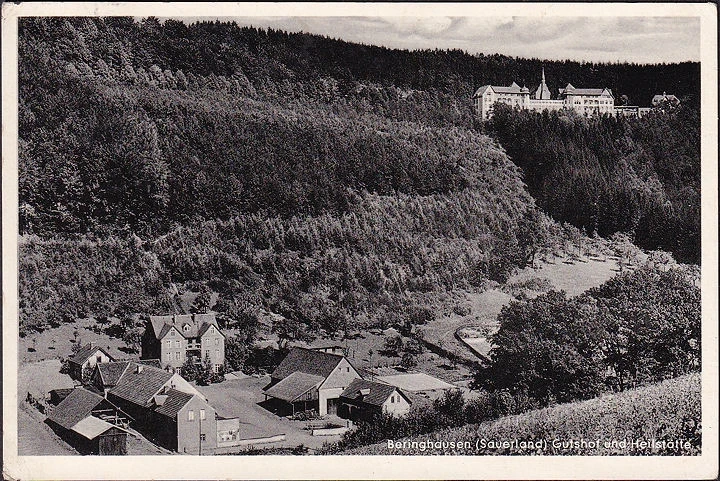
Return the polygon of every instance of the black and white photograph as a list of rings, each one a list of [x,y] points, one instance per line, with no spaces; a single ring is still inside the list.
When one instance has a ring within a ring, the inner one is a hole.
[[[3,4],[3,281],[4,449],[14,479],[60,479],[89,462],[88,476],[193,479],[246,476],[214,469],[273,460],[278,472],[266,467],[266,477],[447,477],[503,477],[501,472],[442,471],[447,466],[501,466],[500,462],[534,463],[563,479],[545,463],[597,462],[579,473],[590,478],[647,476],[717,477],[717,63],[715,7],[710,4],[394,4],[105,4],[33,6]]]

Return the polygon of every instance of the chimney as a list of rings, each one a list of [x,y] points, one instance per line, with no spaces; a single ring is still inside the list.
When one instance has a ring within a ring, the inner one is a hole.
[[[162,406],[165,402],[167,400],[168,396],[167,394],[158,394],[153,397],[153,400],[156,406]]]
[[[362,396],[366,396],[370,394],[370,388],[360,389],[360,393]]]
[[[142,364],[136,364],[136,373],[138,373],[138,374],[142,372],[144,367]]]

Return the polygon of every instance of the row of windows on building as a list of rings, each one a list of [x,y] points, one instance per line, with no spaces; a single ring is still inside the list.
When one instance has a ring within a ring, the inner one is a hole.
[[[173,352],[169,352],[167,353],[166,354],[166,359],[167,361],[171,361],[173,357]],[[175,360],[181,360],[181,352],[177,351],[175,353],[174,351],[175,356]],[[216,358],[219,358],[220,354],[220,350],[215,350],[215,354]],[[205,357],[209,357],[211,351],[209,350],[205,350]]]
[[[181,348],[183,344],[181,340],[176,340],[175,343],[175,347],[177,348]],[[166,348],[172,348],[172,340],[166,340]],[[220,344],[220,339],[215,337],[214,342],[215,346],[219,346]],[[192,341],[187,340],[187,344],[192,344]]]

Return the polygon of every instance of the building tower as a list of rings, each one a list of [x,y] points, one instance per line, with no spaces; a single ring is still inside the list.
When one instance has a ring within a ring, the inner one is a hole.
[[[551,94],[549,89],[546,84],[544,70],[544,66],[542,69],[542,78],[541,83],[533,94],[533,98],[537,100],[551,100]]]

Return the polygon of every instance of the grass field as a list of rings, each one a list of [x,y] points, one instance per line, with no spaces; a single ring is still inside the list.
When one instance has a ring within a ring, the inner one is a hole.
[[[50,359],[68,358],[72,353],[72,347],[75,343],[73,331],[78,331],[78,344],[85,345],[91,341],[107,350],[109,354],[118,359],[137,357],[137,355],[124,351],[126,344],[120,339],[109,336],[101,332],[95,332],[89,329],[97,324],[93,318],[77,319],[75,322],[62,324],[58,327],[48,329],[39,333],[33,333],[24,338],[19,338],[18,353],[21,364]]]
[[[413,455],[426,454],[466,455],[699,455],[701,438],[700,374],[691,374],[645,387],[616,394],[602,396],[591,400],[560,405],[480,424],[445,430],[406,440],[419,442],[401,450],[389,450],[386,443],[363,447],[346,453],[364,455]],[[422,449],[420,442],[428,440],[439,441],[469,441],[471,446],[458,449],[432,448]],[[519,441],[533,441],[533,446],[520,446]],[[587,442],[599,440],[595,447]],[[644,441],[650,445],[642,445],[636,441]],[[484,446],[475,442],[484,440]]]
[[[532,297],[551,289],[566,291],[569,296],[576,296],[589,289],[600,285],[618,273],[617,263],[614,259],[584,258],[580,260],[571,261],[566,259],[559,259],[543,264],[537,269],[527,268],[512,276],[502,288],[488,290],[478,294],[467,294],[466,304],[471,308],[470,314],[463,316],[455,314],[438,319],[425,329],[426,339],[453,348],[453,352],[466,353],[470,350],[454,338],[455,331],[460,330],[459,335],[480,355],[487,356],[492,346],[485,338],[497,330],[497,317],[502,308],[515,298],[510,293]],[[544,289],[536,290],[524,286],[542,285]]]

